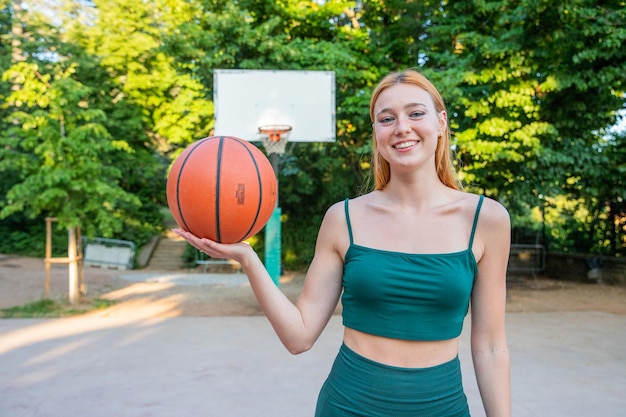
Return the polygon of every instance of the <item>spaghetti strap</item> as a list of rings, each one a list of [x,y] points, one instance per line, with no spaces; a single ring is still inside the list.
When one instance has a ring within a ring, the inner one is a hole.
[[[469,246],[469,250],[472,250],[473,242],[477,224],[480,211],[484,199],[484,195],[480,195],[474,218],[473,224],[470,237]]]
[[[344,205],[346,218],[349,235],[350,240],[350,244],[352,247],[353,241],[353,237],[352,232],[350,219],[348,207],[348,203],[349,199],[347,197],[344,201]]]

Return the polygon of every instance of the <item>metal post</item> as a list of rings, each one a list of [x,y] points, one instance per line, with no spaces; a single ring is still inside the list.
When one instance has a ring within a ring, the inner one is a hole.
[[[281,266],[281,223],[280,219],[281,215],[281,211],[280,207],[276,207],[265,228],[265,266],[271,278],[278,287],[280,286]]]
[[[280,155],[276,153],[270,153],[268,157],[276,175],[277,183],[277,193],[276,206],[273,213],[265,227],[265,265],[269,274],[276,285],[280,287],[281,265],[281,210],[279,206],[279,193],[278,176],[279,168],[278,166]]]

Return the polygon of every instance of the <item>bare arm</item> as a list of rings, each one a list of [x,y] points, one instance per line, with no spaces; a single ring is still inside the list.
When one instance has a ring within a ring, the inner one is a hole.
[[[487,417],[511,417],[510,378],[510,361],[505,329],[506,295],[506,273],[510,244],[510,220],[507,212],[501,205],[491,200],[485,200],[485,205],[480,217],[478,229],[482,251],[478,265],[478,275],[473,289],[471,313],[472,320],[471,345],[473,359],[478,384]]]
[[[314,257],[307,273],[302,292],[295,306],[275,285],[258,256],[248,244],[242,243],[225,245],[206,239],[201,239],[187,232],[176,230],[176,232],[194,246],[212,257],[233,259],[239,262],[247,275],[254,293],[260,305],[281,341],[290,352],[294,354],[303,352],[311,348],[329,321],[338,303],[342,288],[343,260],[338,248],[338,230],[345,229],[345,221],[336,204],[327,213],[320,228]]]

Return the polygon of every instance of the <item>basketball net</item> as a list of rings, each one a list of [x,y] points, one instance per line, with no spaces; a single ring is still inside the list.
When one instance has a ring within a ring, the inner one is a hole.
[[[259,136],[268,155],[274,153],[280,155],[284,154],[288,140],[289,134],[292,129],[292,127],[288,125],[265,125],[259,127]]]

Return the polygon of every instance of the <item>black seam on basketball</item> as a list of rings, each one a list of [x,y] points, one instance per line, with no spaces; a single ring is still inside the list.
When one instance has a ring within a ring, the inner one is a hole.
[[[201,144],[210,139],[211,138],[206,138],[199,141],[193,146],[189,152],[185,157],[178,172],[176,187],[176,203],[180,217],[183,223],[184,227],[187,231],[191,231],[185,219],[181,205],[179,196],[180,190],[180,184],[182,175],[184,171],[184,168],[187,162],[193,153]]]
[[[253,229],[257,223],[261,209],[263,200],[263,187],[262,180],[259,168],[256,160],[250,149],[244,144],[239,140],[237,140],[240,144],[248,153],[255,167],[257,175],[257,180],[259,188],[259,196],[257,210],[254,219],[249,228],[246,232],[239,240],[241,240],[249,234]]]
[[[221,195],[220,191],[221,175],[221,164],[223,148],[224,144],[225,136],[219,136],[219,142],[217,156],[216,188],[215,214],[216,234],[216,242],[222,243],[221,235],[220,216],[220,203]]]

